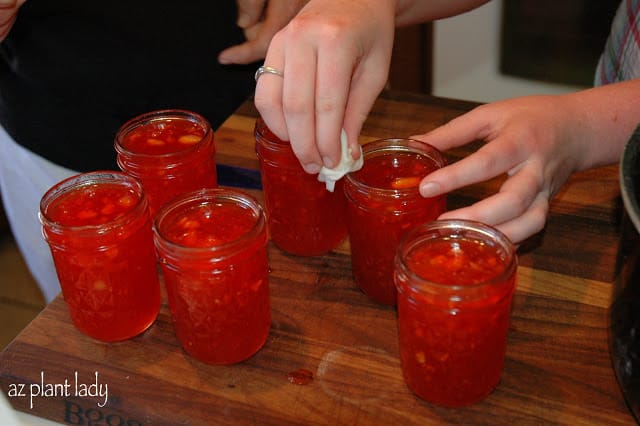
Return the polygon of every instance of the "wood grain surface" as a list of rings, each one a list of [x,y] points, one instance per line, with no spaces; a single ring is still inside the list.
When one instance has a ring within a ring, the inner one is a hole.
[[[634,424],[615,379],[608,351],[607,319],[612,285],[615,276],[621,212],[616,166],[576,174],[554,201],[546,230],[523,244],[519,252],[518,281],[509,335],[506,364],[501,383],[487,399],[468,408],[448,409],[435,406],[416,398],[403,383],[399,363],[395,309],[376,305],[355,287],[351,274],[348,240],[329,255],[308,258],[289,255],[270,244],[269,251],[273,324],[266,345],[251,359],[233,366],[207,366],[187,356],[175,338],[166,298],[157,321],[144,335],[116,344],[98,343],[78,333],[70,322],[65,302],[60,295],[0,354],[0,384],[16,409],[64,423],[116,425],[299,424],[507,424],[528,425],[551,424]],[[377,102],[364,127],[360,142],[423,133],[474,107],[471,103],[398,93],[384,93]],[[252,135],[256,113],[249,101],[216,132],[217,160],[220,164],[257,169]],[[449,208],[465,205],[497,190],[501,179],[458,190],[449,196]],[[69,395],[30,396],[30,389],[69,381]],[[73,394],[76,375],[80,384],[108,387],[108,397]],[[310,371],[313,378],[306,384],[293,384],[288,376],[301,369]],[[456,161],[479,147],[476,143],[447,153],[450,161]],[[14,394],[22,383],[25,396]]]

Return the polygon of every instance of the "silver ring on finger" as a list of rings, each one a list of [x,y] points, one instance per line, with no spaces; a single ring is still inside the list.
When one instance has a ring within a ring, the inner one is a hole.
[[[254,77],[255,81],[257,82],[260,77],[264,74],[270,74],[275,75],[280,77],[284,77],[284,73],[281,71],[273,67],[269,66],[260,66],[256,71]]]

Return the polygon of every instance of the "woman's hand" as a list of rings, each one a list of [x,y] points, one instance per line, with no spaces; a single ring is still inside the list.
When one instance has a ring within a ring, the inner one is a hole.
[[[476,220],[495,226],[517,243],[539,231],[544,227],[549,209],[549,201],[573,172],[583,167],[586,160],[583,156],[588,149],[587,140],[581,139],[582,114],[576,111],[571,101],[566,96],[534,96],[519,98],[483,105],[426,134],[413,137],[430,144],[443,151],[476,140],[482,140],[486,142],[479,150],[453,164],[432,173],[423,179],[420,185],[420,191],[423,196],[430,197],[504,174],[508,176],[497,193],[470,206],[444,213],[441,218],[460,218]]]
[[[340,134],[343,126],[354,153],[359,153],[357,146],[358,136],[365,119],[387,80],[394,35],[395,2],[387,0],[311,0],[290,23],[274,36],[264,64],[283,72],[284,77],[265,73],[258,79],[255,96],[255,104],[269,128],[281,139],[290,140],[294,152],[307,172],[316,174],[323,165],[331,169],[340,161]]]
[[[515,242],[520,242],[544,228],[549,209],[549,202],[573,172],[618,162],[625,144],[640,121],[640,78],[563,95],[522,97],[483,105],[426,134],[413,137],[431,144],[443,151],[476,140],[482,140],[487,143],[476,152],[453,164],[429,174],[419,185],[422,196],[430,197],[475,183],[487,180],[506,173],[507,177],[497,193],[470,206],[445,213],[440,218],[463,218],[477,220],[496,226]]]
[[[242,28],[247,42],[227,48],[219,54],[218,61],[223,64],[247,64],[264,59],[270,42],[274,34],[286,25],[309,0],[289,0],[285,1],[279,0],[237,0],[238,8],[238,26]]]

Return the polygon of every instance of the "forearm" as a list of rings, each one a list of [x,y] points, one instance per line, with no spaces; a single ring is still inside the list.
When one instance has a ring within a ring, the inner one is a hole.
[[[567,99],[571,104],[572,110],[576,111],[572,138],[587,141],[587,150],[578,167],[582,170],[608,164],[613,164],[619,161],[622,150],[633,131],[640,123],[640,78],[629,81],[602,86],[566,95]]]
[[[396,26],[406,26],[419,23],[432,21],[457,15],[476,8],[488,2],[490,0],[397,0],[396,13]]]

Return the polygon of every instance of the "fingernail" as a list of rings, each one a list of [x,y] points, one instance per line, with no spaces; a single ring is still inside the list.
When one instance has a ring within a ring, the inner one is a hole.
[[[433,182],[427,182],[420,187],[420,192],[422,196],[426,198],[435,196],[439,194],[441,189],[441,185],[439,183]]]
[[[330,169],[334,167],[334,164],[331,158],[327,156],[325,156],[322,158],[324,166],[325,167]]]
[[[308,173],[313,174],[319,173],[321,166],[315,163],[310,163],[303,165],[304,170]]]
[[[237,24],[240,28],[244,28],[248,25],[250,20],[250,16],[247,14],[242,14],[238,17]]]

